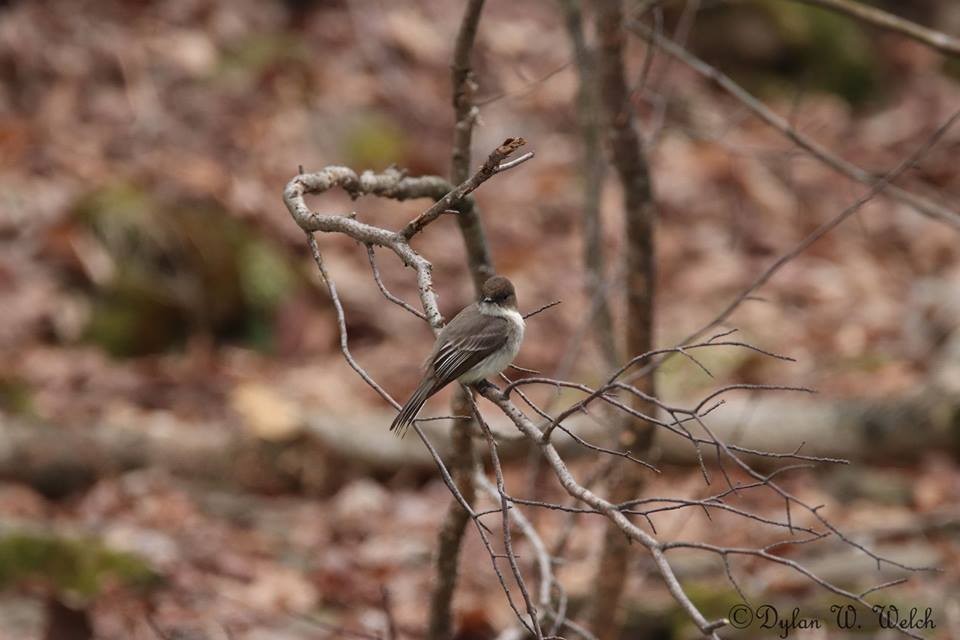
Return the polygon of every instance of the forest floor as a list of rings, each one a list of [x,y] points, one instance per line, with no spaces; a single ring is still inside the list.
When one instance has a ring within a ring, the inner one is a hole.
[[[199,429],[231,430],[267,439],[304,415],[381,415],[385,408],[340,356],[334,314],[299,231],[281,202],[282,187],[297,172],[337,164],[380,170],[393,163],[415,174],[446,174],[450,155],[449,56],[460,13],[456,2],[334,3],[301,13],[283,3],[205,0],[140,3],[47,1],[0,5],[0,420],[67,430],[161,421],[171,436]],[[404,635],[423,632],[433,541],[450,497],[441,482],[398,473],[375,479],[349,473],[317,495],[293,492],[248,493],[226,484],[177,477],[162,469],[141,469],[94,479],[66,497],[51,497],[22,482],[0,482],[2,530],[101,541],[108,549],[134,553],[158,579],[146,585],[111,566],[93,588],[79,569],[64,582],[6,567],[0,540],[0,640],[40,638],[48,596],[90,609],[97,638],[343,638],[341,629],[382,634],[388,609]],[[882,194],[788,265],[725,323],[753,344],[797,359],[790,363],[717,351],[704,357],[716,380],[682,367],[665,368],[657,380],[664,399],[681,400],[720,384],[764,382],[816,388],[823,400],[889,398],[924,389],[945,335],[960,325],[960,245],[956,231]],[[687,68],[656,57],[647,89],[636,96],[659,207],[657,341],[669,346],[708,322],[761,271],[868,189],[831,171]],[[576,352],[569,377],[593,383],[604,370],[592,341],[585,337],[575,73],[562,21],[551,3],[493,3],[482,20],[476,59],[481,117],[474,140],[475,161],[512,135],[526,137],[537,158],[488,182],[476,194],[496,265],[516,283],[524,311],[559,298],[564,303],[531,320],[518,364],[551,373]],[[933,608],[937,629],[927,637],[960,637],[960,464],[933,450],[918,464],[862,467],[864,481],[836,471],[799,471],[783,480],[842,529],[916,564],[937,566],[942,573],[922,572],[877,600]],[[876,35],[883,90],[856,109],[837,97],[812,91],[763,95],[795,127],[857,165],[880,176],[922,145],[960,103],[960,86],[936,54],[893,35]],[[432,337],[425,324],[384,300],[371,277],[364,249],[343,238],[319,239],[345,306],[353,354],[397,398],[409,393]],[[462,639],[492,637],[513,619],[478,538],[468,533],[457,605]],[[455,222],[445,215],[415,243],[434,265],[435,283],[446,318],[472,296]],[[747,593],[789,611],[793,601],[821,612],[843,600],[760,562],[732,563]],[[959,126],[896,183],[950,206],[960,201]],[[655,517],[660,536],[727,543],[776,541],[779,532],[682,509]],[[575,606],[588,594],[602,521],[580,518],[560,574]],[[352,212],[370,223],[398,228],[424,208],[420,202],[395,203],[330,193],[310,204],[325,212]],[[704,606],[721,616],[736,599],[719,563],[678,554],[678,566]],[[620,319],[620,193],[610,179],[603,194],[604,241],[615,316]],[[631,592],[635,615],[673,610],[645,557],[637,557]],[[695,468],[667,468],[644,491],[688,499],[713,493]],[[841,582],[873,571],[829,544],[806,560]],[[416,301],[414,275],[384,252],[377,255],[388,288],[403,299]],[[762,492],[740,496],[742,507],[782,517],[782,501]],[[564,515],[535,514],[548,540],[563,528]],[[531,484],[520,464],[507,468],[511,487]],[[632,43],[629,64],[639,75],[646,49]],[[580,459],[572,467],[585,477],[592,463]]]

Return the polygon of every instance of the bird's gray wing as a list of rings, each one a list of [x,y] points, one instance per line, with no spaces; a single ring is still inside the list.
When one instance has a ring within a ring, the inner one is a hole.
[[[507,322],[505,318],[475,314],[460,313],[442,330],[428,364],[433,371],[437,388],[454,381],[490,355],[503,347],[507,340]]]
[[[469,307],[462,311],[440,332],[433,351],[427,361],[427,371],[417,388],[392,422],[390,429],[402,437],[406,429],[415,419],[426,400],[449,383],[454,381],[488,356],[504,346],[507,340],[507,320],[498,317],[484,316]]]

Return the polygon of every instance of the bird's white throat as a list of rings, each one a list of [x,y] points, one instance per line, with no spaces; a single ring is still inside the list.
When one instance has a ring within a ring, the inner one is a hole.
[[[496,316],[506,318],[512,324],[519,329],[522,339],[522,335],[525,325],[524,319],[521,314],[514,308],[507,308],[501,305],[494,303],[481,301],[479,304],[479,309],[482,314],[490,316]]]

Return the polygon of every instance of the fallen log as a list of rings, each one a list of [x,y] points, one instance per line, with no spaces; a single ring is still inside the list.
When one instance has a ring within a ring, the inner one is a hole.
[[[302,430],[281,441],[263,440],[241,429],[205,424],[188,424],[160,417],[125,425],[111,424],[82,429],[62,428],[4,418],[0,432],[0,478],[27,483],[50,497],[59,497],[87,487],[101,477],[143,467],[161,467],[176,475],[216,482],[265,493],[302,492],[324,495],[356,475],[389,475],[401,470],[418,476],[431,474],[434,462],[417,438],[396,439],[385,432],[391,416],[385,412],[359,416],[309,415]],[[960,398],[931,390],[907,397],[876,402],[786,398],[772,394],[757,398],[733,398],[708,417],[711,431],[724,442],[758,450],[839,458],[874,463],[911,464],[932,450],[960,455]],[[659,464],[696,464],[696,451],[688,440],[661,430],[656,441]],[[570,429],[592,444],[606,445],[609,439],[605,427],[587,417],[570,420]],[[527,453],[525,443],[515,440],[506,422],[491,418],[492,427],[508,439],[499,450],[504,459],[519,458]],[[424,423],[425,431],[443,456],[449,449],[448,426],[442,421]],[[559,432],[555,441],[564,456],[597,455]],[[703,447],[707,464],[711,461],[711,447]],[[695,436],[707,437],[695,427],[690,427]]]
[[[257,419],[262,426],[184,423],[167,412],[135,413],[84,429],[61,428],[0,415],[0,478],[27,483],[52,498],[81,490],[103,476],[143,467],[161,467],[176,475],[212,481],[264,493],[291,492],[327,494],[357,475],[386,476],[401,472],[430,478],[435,464],[423,445],[414,436],[399,440],[386,432],[393,415],[387,412],[341,415],[300,410],[280,421],[272,409]],[[755,450],[837,458],[873,463],[911,464],[932,450],[960,456],[960,340],[960,336],[947,343],[927,386],[900,398],[827,400],[821,397],[764,393],[751,398],[730,394],[724,405],[707,416],[709,428],[723,442]],[[688,440],[660,428],[652,455],[658,464],[697,464],[696,450]],[[494,431],[504,437],[499,454],[506,460],[526,455],[528,448],[505,418],[481,405]],[[609,444],[609,427],[589,416],[579,415],[564,423],[582,439],[601,446]],[[450,448],[448,421],[428,421],[421,424],[433,444],[445,457]],[[555,432],[554,441],[563,456],[599,455],[563,433]],[[693,422],[687,425],[695,436],[707,439],[707,434]],[[705,461],[711,463],[710,448],[704,446]],[[255,406],[275,406],[256,399]],[[249,410],[248,420],[259,414]]]

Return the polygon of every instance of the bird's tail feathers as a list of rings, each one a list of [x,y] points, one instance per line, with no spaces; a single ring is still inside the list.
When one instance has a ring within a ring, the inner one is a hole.
[[[394,431],[400,439],[404,436],[407,429],[413,422],[419,413],[426,400],[435,393],[434,382],[429,376],[423,379],[417,388],[400,410],[398,414],[394,419],[390,427],[390,431]]]

